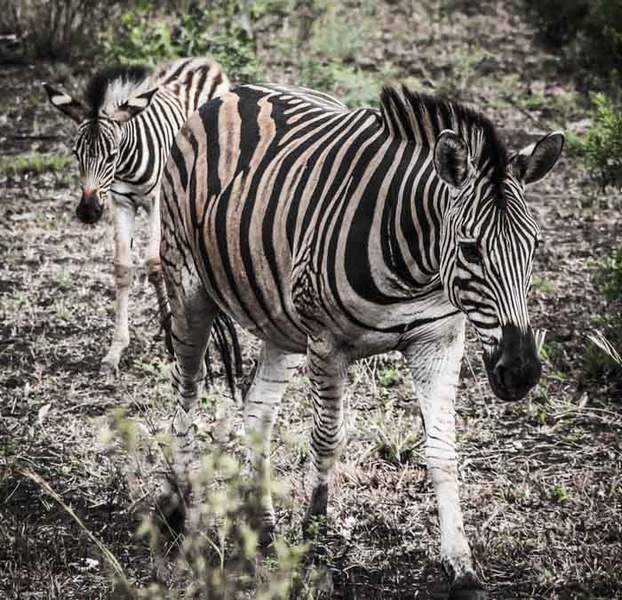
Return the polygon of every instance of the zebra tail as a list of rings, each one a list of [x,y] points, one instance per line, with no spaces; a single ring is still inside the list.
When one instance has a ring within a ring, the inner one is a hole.
[[[224,368],[227,385],[232,398],[236,399],[236,379],[242,376],[242,360],[241,349],[238,336],[232,321],[227,315],[220,313],[213,322],[212,331],[214,344],[220,355]],[[209,353],[206,353],[206,363],[209,380],[212,380],[212,371],[209,358]]]
[[[213,322],[212,331],[212,338],[221,358],[224,367],[227,384],[231,396],[235,401],[236,395],[236,379],[241,378],[243,373],[242,364],[242,356],[240,342],[232,320],[225,313],[219,313]],[[169,311],[162,321],[160,331],[164,330],[166,347],[169,354],[174,358],[174,350],[172,341],[171,320],[172,315]],[[206,375],[207,381],[211,384],[214,379],[209,345],[205,355]]]

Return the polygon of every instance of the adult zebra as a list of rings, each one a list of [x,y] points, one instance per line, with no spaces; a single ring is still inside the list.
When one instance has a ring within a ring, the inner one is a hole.
[[[269,442],[276,409],[298,353],[306,353],[313,409],[311,492],[305,521],[326,513],[329,475],[344,440],[343,398],[347,366],[355,359],[391,350],[402,350],[410,366],[426,427],[425,455],[438,503],[442,560],[451,579],[453,598],[484,598],[474,571],[459,504],[455,442],[454,399],[463,349],[465,320],[470,321],[480,337],[491,388],[501,399],[521,399],[540,378],[540,366],[526,306],[532,262],[539,231],[524,199],[524,186],[542,178],[557,162],[564,142],[561,133],[546,134],[539,142],[510,157],[488,118],[460,104],[389,87],[381,95],[381,110],[349,110],[307,91],[257,85],[240,87],[203,106],[178,134],[166,166],[162,188],[162,258],[165,281],[171,302],[176,364],[172,375],[178,404],[172,426],[176,441],[175,464],[182,483],[190,457],[193,413],[201,380],[202,358],[214,316],[221,310],[264,341],[259,366],[245,402],[246,432],[258,432],[264,443],[252,456],[258,480],[268,478]],[[268,493],[260,510],[264,533],[269,535],[275,519]]]
[[[185,58],[161,64],[152,72],[144,66],[115,66],[105,68],[94,74],[85,89],[85,103],[44,83],[49,99],[54,106],[79,124],[73,152],[79,163],[82,194],[76,213],[80,220],[92,225],[101,219],[108,195],[112,200],[115,246],[113,259],[116,288],[116,320],[111,344],[102,362],[103,370],[116,372],[122,352],[129,344],[128,311],[129,292],[133,278],[131,250],[136,212],[141,207],[149,214],[149,239],[146,261],[149,280],[155,288],[161,318],[168,314],[168,304],[162,278],[159,255],[160,230],[159,187],[165,162],[176,134],[187,119],[202,103],[229,90],[229,81],[217,63],[209,58]]]

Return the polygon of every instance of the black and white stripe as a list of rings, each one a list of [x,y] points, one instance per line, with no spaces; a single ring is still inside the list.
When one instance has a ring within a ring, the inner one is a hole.
[[[155,288],[161,316],[163,320],[168,311],[159,258],[160,219],[159,206],[159,187],[165,163],[175,136],[184,122],[202,103],[230,89],[228,80],[217,63],[208,58],[187,58],[164,63],[153,71],[141,66],[119,66],[102,69],[93,76],[86,87],[83,102],[46,84],[48,96],[53,105],[79,124],[73,151],[79,164],[82,196],[76,212],[81,221],[92,224],[98,221],[106,205],[111,204],[115,233],[114,269],[117,292],[117,311],[112,343],[101,364],[104,369],[116,372],[122,352],[129,342],[128,315],[128,296],[133,277],[131,249],[136,213],[140,207],[148,211],[150,236],[146,262],[149,278]]]
[[[526,300],[538,230],[524,199],[524,184],[537,180],[553,166],[561,151],[562,135],[552,133],[519,157],[510,157],[489,120],[462,105],[390,87],[383,92],[380,111],[361,109],[348,111],[339,103],[304,90],[258,85],[240,87],[203,106],[178,134],[164,173],[162,189],[162,257],[165,280],[172,304],[177,364],[174,372],[179,404],[173,430],[188,434],[197,392],[181,393],[185,381],[194,382],[213,316],[223,312],[264,341],[258,374],[245,402],[245,427],[262,435],[266,445],[253,459],[261,479],[267,473],[271,425],[292,366],[291,354],[306,353],[313,406],[311,493],[307,519],[326,512],[329,474],[344,440],[344,394],[347,366],[357,358],[391,350],[403,351],[411,367],[427,431],[426,456],[438,499],[442,533],[441,552],[456,587],[477,587],[458,503],[453,403],[463,348],[465,315],[482,337],[492,388],[502,397],[517,398],[525,394],[540,374],[529,322]],[[274,522],[269,497],[261,511],[266,532]],[[179,455],[179,476],[188,467],[188,443]]]
[[[109,189],[118,197],[127,199],[138,207],[150,200],[160,181],[164,164],[176,133],[191,114],[206,101],[230,89],[228,80],[218,65],[209,58],[187,58],[162,64],[151,73],[138,67],[125,67],[106,69],[96,75],[90,82],[86,92],[89,107],[87,117],[79,126],[74,150],[85,182],[97,187],[103,197]],[[119,106],[128,100],[156,88],[156,92],[142,111],[126,121],[120,121],[108,115],[114,115]]]

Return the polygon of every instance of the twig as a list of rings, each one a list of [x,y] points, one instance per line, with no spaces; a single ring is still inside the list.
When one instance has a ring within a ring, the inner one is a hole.
[[[121,565],[117,559],[107,547],[91,532],[77,515],[71,507],[67,505],[59,494],[53,490],[49,484],[38,474],[28,469],[17,468],[17,471],[23,476],[30,479],[38,485],[45,492],[50,496],[68,513],[86,534],[92,542],[96,545],[127,591],[131,589],[129,581]]]
[[[491,413],[487,403],[480,384],[476,376],[473,368],[469,356],[466,352],[464,356],[468,367],[475,382],[476,388],[477,389],[487,418],[491,417]]]

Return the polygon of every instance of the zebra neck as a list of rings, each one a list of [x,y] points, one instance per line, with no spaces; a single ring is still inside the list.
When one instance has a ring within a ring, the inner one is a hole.
[[[443,213],[448,199],[448,189],[434,173],[430,155],[425,148],[411,148],[412,155],[404,157],[405,168],[392,186],[387,202],[389,209],[385,227],[386,249],[385,256],[387,265],[404,288],[409,289],[415,294],[438,282],[440,262],[440,245]]]
[[[175,136],[185,121],[185,117],[181,103],[169,90],[160,90],[155,96],[149,108],[124,125],[121,138],[116,174],[116,178],[130,184],[151,188],[159,177]]]

